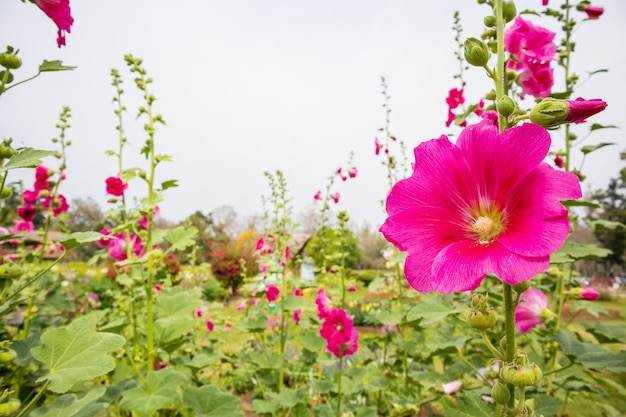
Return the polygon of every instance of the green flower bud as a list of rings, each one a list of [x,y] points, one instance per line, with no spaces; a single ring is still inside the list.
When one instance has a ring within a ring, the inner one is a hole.
[[[523,293],[524,292],[529,288],[530,288],[530,281],[524,281],[517,284],[514,284],[512,287],[515,292],[519,294]]]
[[[491,308],[484,312],[477,310],[471,309],[469,313],[467,318],[467,322],[471,327],[481,331],[487,330],[493,327],[496,321],[496,316],[494,311]]]
[[[502,8],[503,16],[504,18],[507,23],[511,21],[515,18],[517,14],[516,7],[514,3],[514,1],[510,0],[508,1],[504,1],[503,4],[503,10]]]
[[[7,70],[3,70],[1,71],[0,72],[0,81],[4,80],[5,74],[6,72],[7,79],[5,83],[6,84],[11,84],[9,83],[13,82],[14,78],[13,74]]]
[[[485,99],[488,100],[495,100],[496,98],[496,92],[493,90],[492,90],[485,94]]]
[[[12,196],[12,188],[7,186],[3,186],[0,190],[0,199],[6,199]]]
[[[23,272],[22,268],[18,265],[10,261],[6,260],[4,264],[0,265],[0,280],[7,280],[16,279],[22,276]]]
[[[499,113],[500,114],[505,117],[505,118],[510,116],[514,112],[516,107],[515,103],[511,98],[507,96],[503,96],[498,102],[497,105],[497,109]]]
[[[541,378],[543,374],[540,368],[534,363],[530,363],[526,353],[521,349],[516,352],[514,361],[503,366],[500,370],[500,377],[504,382],[512,384],[518,387],[530,386],[536,384]]]
[[[0,144],[0,158],[3,159],[7,159],[12,157],[18,153],[18,151],[4,144]]]
[[[13,350],[9,348],[0,348],[0,363],[6,364],[7,363],[13,362],[17,357],[17,353]]]
[[[484,25],[487,27],[495,27],[496,25],[496,20],[495,16],[491,15],[487,15],[489,16],[485,16],[484,21]]]
[[[467,62],[472,65],[481,67],[486,65],[489,61],[490,53],[488,48],[486,44],[482,41],[476,38],[467,38],[464,44],[464,55]]]
[[[501,404],[507,404],[510,399],[510,392],[507,386],[500,382],[496,382],[492,387],[491,393],[491,397],[495,400],[496,403]]]
[[[566,101],[552,98],[544,98],[541,102],[534,106],[530,113],[530,121],[548,129],[557,127],[567,121],[567,117],[570,111],[568,103]]]
[[[0,417],[9,416],[13,415],[20,409],[21,403],[19,399],[11,398],[5,401],[0,402]]]
[[[22,63],[21,59],[16,55],[12,53],[4,52],[5,53],[0,53],[0,65],[8,69],[17,69],[21,67]]]

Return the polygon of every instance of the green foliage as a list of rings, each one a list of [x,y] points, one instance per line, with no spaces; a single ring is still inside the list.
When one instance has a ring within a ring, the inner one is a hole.
[[[325,226],[318,230],[308,243],[306,250],[307,256],[313,257],[314,263],[317,267],[324,265],[328,267],[335,265],[340,265],[342,256],[345,255],[344,267],[348,269],[354,269],[359,265],[363,256],[359,244],[358,240],[350,229],[335,229]]]
[[[212,278],[205,278],[202,283],[202,294],[204,299],[208,301],[222,301],[228,297],[228,292],[225,288]]]
[[[127,410],[131,411],[138,417],[152,417],[156,411],[164,409],[171,409],[181,404],[183,399],[181,387],[183,383],[187,381],[186,375],[172,368],[168,367],[159,371],[148,373],[146,380],[147,387],[141,386],[127,391],[123,394],[120,406],[122,410]]]
[[[241,400],[237,397],[226,392],[218,387],[211,385],[205,385],[201,387],[186,387],[183,394],[183,401],[184,405],[194,410],[197,417],[244,417],[241,405]]]
[[[51,403],[43,406],[33,411],[30,415],[32,417],[89,417],[95,415],[107,407],[108,403],[99,401],[106,391],[106,387],[101,387],[89,391],[80,398],[75,394],[66,394],[58,397]]]

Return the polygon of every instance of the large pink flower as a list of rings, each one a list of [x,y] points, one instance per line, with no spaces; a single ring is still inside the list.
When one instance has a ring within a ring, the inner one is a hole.
[[[121,178],[117,177],[110,177],[105,180],[106,186],[106,191],[107,193],[116,197],[121,197],[124,193],[124,192],[128,187],[128,183],[125,183]]]
[[[353,328],[353,319],[346,314],[345,310],[334,308],[325,318],[325,320],[320,331],[320,335],[325,339],[329,345],[340,345],[349,342]]]
[[[269,302],[273,302],[277,300],[280,294],[280,292],[279,288],[274,285],[271,284],[267,286],[266,295],[266,297]]]
[[[327,342],[327,349],[336,357],[344,356],[343,357],[349,356],[357,352],[358,348],[358,344],[359,334],[356,329],[352,328],[348,341],[340,344],[336,343]]]
[[[534,288],[530,288],[520,295],[520,301],[515,310],[515,327],[522,333],[528,332],[538,325],[543,324],[544,320],[542,316],[543,310],[547,308],[548,300],[546,295],[542,292]]]
[[[71,33],[71,25],[73,24],[74,20],[71,15],[69,0],[35,0],[36,5],[57,25],[58,29],[57,45],[60,47],[66,44],[65,39],[65,33]]]
[[[422,143],[415,150],[415,166],[412,176],[397,183],[390,192],[386,205],[389,217],[381,227],[383,235],[401,250],[409,253],[404,267],[407,280],[414,289],[424,292],[436,290],[442,293],[472,290],[478,287],[487,273],[493,273],[508,285],[528,280],[548,267],[549,256],[561,246],[569,233],[568,212],[559,200],[576,199],[582,196],[578,179],[574,174],[556,170],[543,161],[550,148],[550,134],[542,127],[529,123],[499,133],[492,122],[485,120],[462,131],[455,145],[445,136]]]

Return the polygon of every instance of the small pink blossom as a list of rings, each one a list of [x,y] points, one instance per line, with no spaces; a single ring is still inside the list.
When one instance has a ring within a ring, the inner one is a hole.
[[[333,201],[337,204],[338,203],[340,198],[340,194],[339,192],[335,192],[332,197]]]
[[[297,297],[302,297],[304,295],[302,290],[299,288],[295,288],[293,292],[293,295]]]
[[[578,124],[586,121],[587,118],[600,112],[606,109],[607,103],[600,99],[593,99],[587,100],[580,97],[573,100],[566,100],[569,107],[569,112],[565,120],[567,121]]]
[[[194,314],[196,318],[201,318],[203,315],[203,310],[199,308],[194,311]]]
[[[463,89],[452,88],[449,92],[447,99],[446,97],[446,102],[448,105],[449,109],[456,109],[457,107],[465,102],[465,98],[463,96]]]
[[[583,7],[583,11],[586,12],[588,20],[589,19],[597,19],[603,14],[605,9],[603,7],[590,5],[587,5]]]
[[[40,190],[24,190],[22,195],[23,199],[26,204],[34,204],[39,198]]]
[[[74,21],[73,17],[71,15],[69,0],[34,0],[36,5],[55,23],[58,29],[57,36],[57,44],[59,48],[66,44],[65,35],[67,33],[71,33],[71,27]]]
[[[287,245],[285,248],[285,261],[288,262],[291,258],[292,257],[291,252],[291,246]]]
[[[355,178],[357,176],[358,170],[356,167],[351,167],[348,174],[350,178]]]
[[[258,298],[251,298],[249,301],[251,306],[254,306],[258,304],[259,300]]]
[[[280,292],[279,288],[276,286],[272,284],[271,284],[267,286],[266,295],[266,297],[269,302],[273,302],[277,300],[279,296]]]
[[[213,332],[214,330],[214,324],[211,320],[207,320],[206,323],[206,327],[209,332]]]
[[[379,155],[381,150],[383,146],[377,137],[375,137],[375,155]]]
[[[515,310],[515,326],[520,332],[524,333],[528,332],[537,326],[543,324],[544,320],[543,315],[543,310],[547,309],[548,299],[544,293],[537,289],[533,288],[530,288],[520,295],[520,301]]]
[[[29,233],[33,231],[34,230],[34,226],[32,222],[30,221],[19,221],[21,222],[17,222],[11,231],[11,233]]]
[[[315,195],[314,194],[314,199],[315,201],[319,201],[320,200],[322,195],[321,192],[322,191],[317,191]]]
[[[544,6],[548,5],[549,0],[542,0],[542,5]]]
[[[231,329],[232,325],[229,323],[225,323],[223,327],[224,331],[229,331]]]
[[[328,315],[333,309],[332,301],[331,300],[322,288],[319,290],[315,300],[316,305],[318,309],[318,317],[321,319],[325,319]]]
[[[155,292],[156,296],[160,296],[161,290],[162,290],[162,286],[159,284],[157,284],[153,286],[153,288]]]
[[[593,301],[598,299],[599,297],[599,293],[594,289],[590,287],[586,287],[580,291],[579,296],[583,299],[590,301]]]
[[[260,237],[257,242],[256,245],[256,250],[262,250],[265,244],[265,240],[264,237]]]
[[[246,309],[246,304],[245,302],[241,302],[237,307],[237,310],[242,311]]]
[[[446,136],[422,143],[415,150],[415,167],[411,176],[396,183],[387,198],[386,208],[389,216],[380,229],[384,236],[399,249],[408,253],[404,270],[409,284],[415,289],[422,292],[438,291],[442,293],[473,290],[478,287],[487,274],[492,273],[508,285],[528,280],[548,267],[550,255],[561,246],[569,234],[568,211],[560,201],[580,198],[582,194],[578,178],[572,173],[556,170],[543,161],[549,151],[551,143],[549,132],[537,125],[528,123],[498,133],[498,129],[489,120],[464,128],[454,145]]]
[[[347,291],[351,292],[355,292],[356,291],[356,287],[354,285],[350,285],[347,289]]]
[[[297,325],[301,320],[302,309],[297,309],[293,311],[292,315],[293,319]]]
[[[451,382],[443,384],[442,385],[442,389],[444,393],[449,395],[455,393],[460,390],[462,386],[462,382],[460,380],[456,380]]]
[[[268,269],[268,265],[265,263],[261,263],[259,267],[259,271],[262,273],[266,273]]]
[[[125,183],[121,178],[117,177],[110,177],[105,180],[106,186],[106,193],[118,197],[123,196],[124,192],[128,187],[128,183]]]
[[[17,207],[17,212],[18,216],[24,220],[24,221],[31,222],[35,217],[37,213],[35,207],[30,204],[24,204],[26,205]]]
[[[398,332],[398,329],[396,325],[385,325],[381,326],[381,334],[384,335],[385,335]]]
[[[564,168],[564,161],[562,157],[558,155],[556,157],[555,155],[554,162],[555,166],[562,169]]]

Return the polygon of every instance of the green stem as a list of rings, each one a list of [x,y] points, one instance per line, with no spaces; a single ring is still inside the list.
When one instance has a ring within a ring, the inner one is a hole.
[[[48,380],[45,384],[33,398],[15,417],[22,417],[39,399],[44,393],[46,390],[49,383],[49,381]]]
[[[514,313],[515,309],[514,307],[512,293],[512,286],[503,283],[504,287],[505,324],[505,336],[506,340],[505,363],[513,363],[515,352],[515,333],[514,320],[515,322]],[[511,394],[508,406],[510,410],[515,407],[515,386],[511,384],[507,384],[510,394]]]
[[[487,346],[493,355],[499,359],[500,360],[504,360],[504,358],[501,352],[499,351],[495,347],[489,339],[486,333],[487,332],[483,330],[482,329],[481,334],[483,341]]]
[[[342,391],[342,378],[343,356],[343,346],[340,346],[339,354],[339,365],[337,377],[337,398],[336,417],[341,417],[341,413]]]
[[[503,14],[503,0],[496,0],[495,13],[496,11],[497,51],[497,64],[494,78],[496,85],[496,104],[505,96],[504,89],[505,64],[504,55],[504,23],[505,25]],[[507,126],[507,119],[498,111],[498,121],[499,131],[502,132]]]

